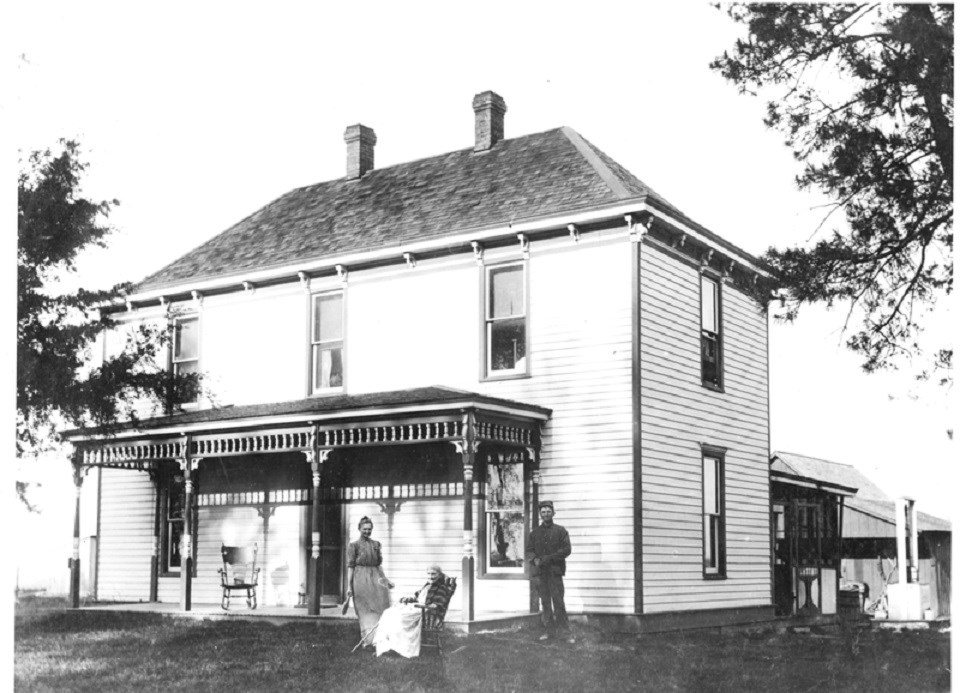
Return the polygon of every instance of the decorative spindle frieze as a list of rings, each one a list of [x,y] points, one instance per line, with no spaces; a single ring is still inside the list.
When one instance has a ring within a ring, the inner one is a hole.
[[[377,426],[364,425],[360,426],[320,428],[318,432],[318,442],[321,447],[351,447],[439,441],[445,441],[462,435],[462,424],[457,421],[426,422]]]

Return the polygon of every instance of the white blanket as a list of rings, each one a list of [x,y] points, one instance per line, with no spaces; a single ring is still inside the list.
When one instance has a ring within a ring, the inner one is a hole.
[[[409,658],[418,656],[420,651],[421,637],[421,622],[422,614],[420,609],[410,604],[398,604],[385,610],[380,618],[374,638],[374,642],[377,656],[392,650],[405,657]]]

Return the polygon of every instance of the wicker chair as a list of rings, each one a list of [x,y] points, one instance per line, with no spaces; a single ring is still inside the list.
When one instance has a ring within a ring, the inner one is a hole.
[[[221,577],[222,596],[221,607],[225,610],[229,609],[231,593],[235,591],[241,591],[245,593],[247,605],[251,609],[256,609],[257,605],[256,591],[260,569],[256,566],[257,552],[257,544],[250,547],[239,547],[222,545],[221,550],[223,565],[218,571]]]

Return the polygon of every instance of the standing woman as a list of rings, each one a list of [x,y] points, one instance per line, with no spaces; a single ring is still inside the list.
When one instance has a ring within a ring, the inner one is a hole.
[[[362,638],[366,639],[378,622],[381,615],[389,606],[389,589],[395,585],[386,578],[381,567],[382,562],[381,543],[370,538],[373,530],[373,524],[369,517],[364,516],[359,523],[360,539],[349,544],[347,551],[348,581],[347,598],[353,597],[355,610],[358,616]]]

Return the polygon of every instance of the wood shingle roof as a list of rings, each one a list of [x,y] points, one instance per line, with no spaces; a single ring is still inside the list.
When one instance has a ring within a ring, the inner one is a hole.
[[[277,199],[150,276],[136,287],[137,292],[157,289],[183,282],[224,277],[300,262],[446,236],[471,229],[510,224],[523,220],[582,210],[629,200],[650,200],[679,215],[673,206],[570,128],[565,127],[502,141],[486,152],[476,152],[471,148],[370,171],[358,179],[341,178],[296,189]]]

